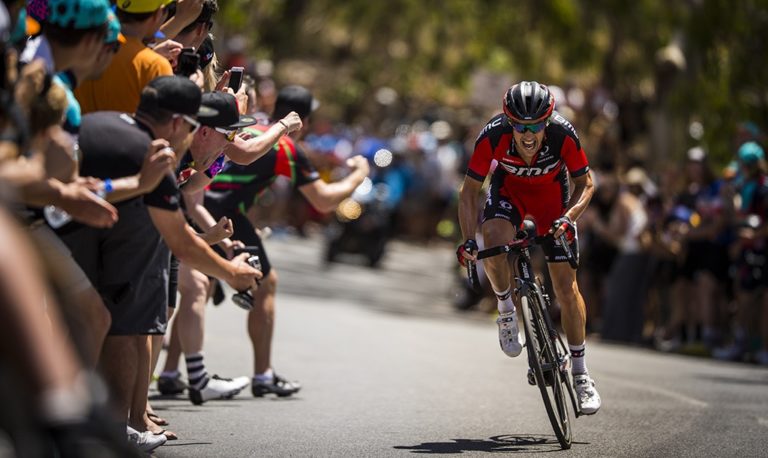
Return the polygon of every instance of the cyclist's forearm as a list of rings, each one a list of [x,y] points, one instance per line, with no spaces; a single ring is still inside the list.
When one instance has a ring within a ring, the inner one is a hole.
[[[574,189],[567,208],[564,214],[569,217],[572,221],[576,221],[583,213],[586,209],[591,199],[594,192],[594,186],[590,175],[588,173],[583,180],[574,180]]]
[[[465,182],[461,189],[458,208],[459,212],[459,222],[462,234],[464,240],[476,238],[477,226],[478,202],[477,193],[470,189],[469,190],[465,179]]]

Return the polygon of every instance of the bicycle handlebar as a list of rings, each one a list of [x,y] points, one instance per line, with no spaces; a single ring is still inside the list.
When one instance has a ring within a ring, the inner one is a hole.
[[[519,250],[530,245],[532,239],[538,243],[545,237],[552,237],[547,235],[542,237],[530,236],[522,231],[517,234],[520,238],[506,244],[493,247],[479,251],[476,257],[478,261],[487,258]],[[480,283],[477,269],[476,262],[467,260],[466,264],[468,281],[474,290],[480,291]],[[574,269],[578,269],[578,261],[573,252],[566,238],[565,234],[561,234],[558,240],[563,248],[569,265]]]

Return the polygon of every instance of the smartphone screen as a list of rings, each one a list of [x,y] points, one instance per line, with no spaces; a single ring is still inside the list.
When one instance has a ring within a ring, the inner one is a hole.
[[[234,92],[238,92],[241,86],[243,78],[243,67],[232,67],[230,70],[230,75],[229,86]]]

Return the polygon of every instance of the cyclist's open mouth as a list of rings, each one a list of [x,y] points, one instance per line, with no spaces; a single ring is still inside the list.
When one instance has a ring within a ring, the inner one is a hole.
[[[535,138],[534,138],[530,140],[521,140],[521,143],[524,149],[529,153],[535,153],[536,149],[537,143]]]

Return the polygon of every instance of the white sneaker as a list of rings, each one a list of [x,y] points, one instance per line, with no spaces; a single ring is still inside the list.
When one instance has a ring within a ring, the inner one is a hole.
[[[214,374],[203,389],[199,390],[188,388],[190,400],[194,405],[199,405],[209,400],[216,399],[228,399],[239,393],[241,390],[249,385],[250,381],[249,377],[245,376],[237,377],[232,379],[228,378],[222,378]]]
[[[586,374],[573,375],[574,388],[576,392],[581,413],[587,415],[595,414],[601,408],[601,399],[596,389],[594,380]]]
[[[510,357],[516,357],[522,352],[522,344],[520,340],[516,314],[513,310],[512,312],[500,313],[496,321],[498,326],[499,338],[500,347],[505,354]]]
[[[128,441],[134,444],[142,451],[148,453],[167,442],[167,437],[163,434],[156,435],[149,431],[140,432],[129,426],[127,426],[127,431]]]

